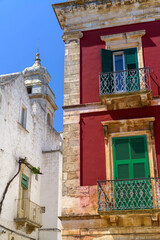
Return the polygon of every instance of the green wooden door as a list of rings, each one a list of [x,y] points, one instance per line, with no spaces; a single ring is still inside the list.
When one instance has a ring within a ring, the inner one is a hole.
[[[147,143],[146,136],[133,136],[130,137],[113,138],[113,149],[114,171],[114,180],[120,180],[125,179],[125,181],[115,181],[116,203],[118,209],[128,209],[145,208],[152,207],[152,203],[150,193],[149,181],[142,178],[150,178],[148,158]],[[131,179],[142,179],[143,180],[128,180]]]

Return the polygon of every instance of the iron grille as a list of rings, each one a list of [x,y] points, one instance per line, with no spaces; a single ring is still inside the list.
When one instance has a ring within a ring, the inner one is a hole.
[[[106,95],[123,93],[127,93],[150,91],[151,89],[150,78],[150,74],[148,66],[147,68],[132,69],[130,70],[120,71],[114,72],[100,73],[99,77],[100,83],[100,95]]]
[[[143,178],[139,179],[135,179],[117,180],[113,180],[97,181],[97,203],[98,211],[100,212],[114,210],[124,210],[147,209],[159,209],[160,207],[160,178]]]

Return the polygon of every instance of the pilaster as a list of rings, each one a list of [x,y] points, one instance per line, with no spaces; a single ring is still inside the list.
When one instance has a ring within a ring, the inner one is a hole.
[[[80,80],[80,38],[83,37],[83,33],[79,31],[77,32],[65,32],[62,37],[62,39],[65,43],[65,64],[64,83],[64,106],[70,105],[79,104],[80,100],[80,86],[79,88]]]

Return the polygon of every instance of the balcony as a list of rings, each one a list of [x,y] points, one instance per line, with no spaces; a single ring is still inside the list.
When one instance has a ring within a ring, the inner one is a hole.
[[[27,233],[31,233],[33,231],[37,228],[40,228],[42,225],[42,209],[40,206],[33,202],[28,199],[18,199],[17,202],[18,205],[17,216],[15,219],[16,224],[18,229],[19,229],[24,226],[26,227],[26,231]]]
[[[141,211],[139,210],[148,211],[146,210],[153,211],[159,211],[160,207],[160,178],[146,178],[142,179],[143,178],[139,179],[116,180],[113,180],[97,181],[97,204],[98,212],[104,214],[106,213],[115,214],[115,210],[117,213],[121,211],[124,213],[129,211],[134,214],[135,210]]]
[[[148,68],[143,68],[127,70],[123,71],[113,72],[102,73],[99,75],[100,85],[100,96],[102,103],[102,104],[107,105],[109,109],[119,109],[137,107],[150,105],[150,104],[152,97],[151,91],[150,76],[149,68],[147,67]]]

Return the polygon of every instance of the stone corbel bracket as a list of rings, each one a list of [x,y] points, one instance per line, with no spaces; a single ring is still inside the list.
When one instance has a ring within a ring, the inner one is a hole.
[[[68,44],[73,41],[77,43],[79,43],[81,37],[82,38],[83,37],[83,33],[81,31],[78,31],[74,32],[65,32],[62,37],[62,40],[67,44]]]

